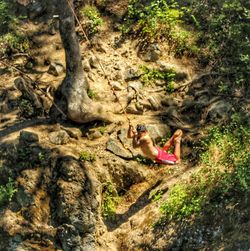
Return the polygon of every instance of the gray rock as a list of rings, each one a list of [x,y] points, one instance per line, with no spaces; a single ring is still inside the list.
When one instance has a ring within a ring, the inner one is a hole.
[[[152,96],[149,96],[148,101],[150,102],[152,109],[156,111],[160,109],[160,104],[158,100],[157,101],[156,97]]]
[[[229,120],[230,116],[232,112],[232,108],[233,108],[231,104],[230,103],[223,100],[219,100],[219,101],[213,103],[208,109],[208,116],[211,121],[217,122],[221,121],[225,121]]]
[[[126,112],[130,114],[143,114],[143,110],[138,110],[135,104],[133,103],[129,104],[130,105],[126,108]]]
[[[61,126],[62,129],[66,131],[71,138],[80,139],[82,137],[82,133],[80,129],[78,128],[68,128]]]
[[[99,64],[98,62],[98,58],[94,56],[92,56],[91,58],[90,56],[89,63],[92,68],[98,68]]]
[[[139,78],[139,76],[138,71],[134,69],[129,67],[129,68],[126,69],[124,73],[124,79],[125,81],[129,81]]]
[[[69,138],[70,138],[67,132],[63,130],[59,130],[61,131],[57,131],[49,133],[49,138],[50,142],[54,144],[59,145],[65,144],[69,142]]]
[[[49,69],[48,68],[48,73],[54,76],[58,76],[62,74],[65,70],[63,65],[59,63],[55,62],[53,63],[51,63]]]
[[[58,232],[57,234],[62,246],[63,250],[66,251],[79,250],[84,251],[82,246],[81,243],[81,237],[80,237],[78,232],[73,225],[67,224],[63,224],[58,228]]]
[[[91,69],[89,61],[86,59],[84,59],[83,62],[82,61],[84,71],[89,72]]]
[[[160,141],[161,139],[166,137],[169,133],[170,131],[170,127],[168,125],[164,124],[148,124],[150,125],[146,125],[146,127],[149,132],[151,138],[156,142]]]
[[[139,54],[140,58],[144,61],[149,62],[155,62],[160,58],[161,52],[158,44],[156,43],[151,45],[147,48],[146,52],[140,53]]]
[[[89,130],[87,134],[88,139],[92,140],[101,138],[103,136],[101,132],[99,130],[91,129],[93,130]]]
[[[38,134],[32,132],[26,131],[21,131],[20,134],[19,140],[22,142],[30,143],[34,143],[39,141],[39,139]]]
[[[32,1],[32,4],[28,6],[28,14],[30,19],[33,19],[40,16],[44,13],[45,10],[41,2],[37,1]]]
[[[173,70],[176,74],[175,79],[176,77],[176,81],[181,81],[188,78],[188,76],[187,72],[183,71],[178,65],[171,64],[167,62],[162,61],[158,61],[157,63],[159,66],[160,70],[165,71],[171,71]]]
[[[138,91],[142,89],[143,88],[143,84],[139,81],[132,81],[134,82],[130,82],[128,85],[128,91],[132,90],[130,89]]]
[[[165,98],[161,100],[161,104],[167,106],[177,106],[178,104],[178,102],[172,97],[167,96],[166,98],[165,96]]]
[[[132,154],[126,150],[124,148],[118,140],[111,138],[110,137],[107,143],[106,148],[106,149],[118,156],[126,159],[130,159],[132,158]]]
[[[110,83],[111,85],[115,91],[120,91],[125,88],[118,82],[111,81],[113,82]]]

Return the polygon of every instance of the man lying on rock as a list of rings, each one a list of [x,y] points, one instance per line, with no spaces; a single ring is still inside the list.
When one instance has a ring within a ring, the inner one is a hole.
[[[136,148],[140,147],[142,151],[146,156],[147,157],[156,162],[160,164],[173,164],[180,163],[181,159],[180,156],[180,152],[181,138],[183,133],[181,129],[176,130],[172,137],[166,142],[162,149],[156,146],[154,146],[153,141],[150,136],[145,125],[141,124],[137,124],[136,131],[133,126],[129,124],[129,127],[127,135],[128,138],[132,138],[133,147]],[[167,152],[168,150],[173,144],[174,146],[174,153],[172,154]]]

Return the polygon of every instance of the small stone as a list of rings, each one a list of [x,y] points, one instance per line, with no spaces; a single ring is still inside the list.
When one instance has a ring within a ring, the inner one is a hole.
[[[131,159],[132,158],[132,154],[130,153],[122,147],[119,141],[114,139],[110,138],[107,143],[106,149],[110,151],[116,155],[123,158],[127,159]]]
[[[132,68],[127,68],[124,73],[124,80],[126,81],[130,81],[135,79],[139,77],[137,70],[136,70]]]
[[[32,132],[26,131],[22,131],[21,130],[19,139],[21,142],[34,143],[39,141],[39,138],[37,134]]]
[[[126,108],[126,112],[130,114],[143,114],[143,109],[142,111],[137,109],[135,105],[136,104],[131,104]]]
[[[84,59],[83,62],[82,61],[84,71],[89,72],[91,68],[90,65],[89,61],[86,59]]]
[[[101,138],[103,136],[100,131],[96,130],[90,130],[87,134],[88,139],[92,140]]]
[[[155,97],[151,96],[148,98],[149,103],[150,102],[152,109],[156,111],[160,109],[160,104]]]
[[[59,131],[52,132],[49,134],[49,138],[50,142],[54,144],[59,145],[65,144],[69,142],[69,136],[67,132],[63,130],[59,130]]]
[[[48,73],[54,76],[58,76],[64,72],[65,70],[63,65],[59,63],[55,62],[53,63],[51,63],[49,69],[48,68]]]
[[[98,68],[99,63],[98,62],[98,58],[94,56],[92,56],[89,60],[89,65],[93,68]]]
[[[112,82],[110,83],[114,90],[116,91],[120,91],[125,88],[118,82]]]

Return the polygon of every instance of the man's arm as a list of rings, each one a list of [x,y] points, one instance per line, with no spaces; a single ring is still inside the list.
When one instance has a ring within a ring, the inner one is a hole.
[[[135,135],[134,133],[132,142],[133,148],[137,148],[140,147],[141,143],[141,141],[142,140],[138,139],[138,135],[136,133]]]
[[[127,133],[127,137],[129,138],[133,138],[136,133],[136,131],[135,131],[133,126],[131,125],[129,125],[129,128]]]

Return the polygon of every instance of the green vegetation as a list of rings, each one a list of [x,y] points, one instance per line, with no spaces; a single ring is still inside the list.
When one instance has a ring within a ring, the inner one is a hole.
[[[152,197],[152,201],[154,202],[158,201],[162,198],[163,192],[162,190],[158,190],[154,192],[150,197]]]
[[[173,50],[177,54],[182,54],[186,51],[189,51],[189,53],[196,53],[198,49],[195,46],[192,40],[193,37],[196,37],[192,33],[183,27],[184,8],[180,8],[176,1],[156,0],[151,1],[145,4],[145,1],[141,0],[130,0],[128,7],[128,13],[124,23],[120,27],[121,32],[124,34],[130,33],[138,35],[141,37],[141,43],[144,44],[152,43],[158,41],[167,40],[169,44]]]
[[[103,24],[103,20],[100,16],[100,14],[98,10],[95,6],[89,5],[85,5],[80,11],[81,16],[86,17],[87,21],[87,31],[88,35],[92,35],[96,34],[99,30],[99,27]]]
[[[9,179],[8,183],[4,185],[0,185],[0,206],[6,205],[10,200],[11,202],[11,200],[13,196],[17,190],[15,187],[15,186],[14,182],[10,179]]]
[[[96,160],[96,155],[93,153],[86,151],[81,151],[79,155],[79,160],[83,161],[87,161],[92,162]]]
[[[145,84],[146,85],[154,84],[156,80],[164,80],[166,83],[166,90],[170,92],[173,92],[174,90],[174,83],[176,74],[174,70],[173,69],[164,71],[163,70],[155,69],[151,69],[144,65],[141,65],[140,68],[140,74],[141,72],[140,78],[141,82]]]
[[[120,198],[117,194],[116,190],[114,186],[111,182],[106,182],[103,186],[103,197],[102,210],[102,214],[105,219],[113,219],[115,214],[116,207],[120,200]]]
[[[87,94],[89,98],[94,100],[96,97],[97,93],[94,91],[90,89],[89,89],[87,93]]]
[[[221,200],[226,200],[238,195],[250,194],[250,147],[250,131],[249,126],[242,126],[242,123],[232,123],[231,125],[222,128],[216,127],[210,130],[209,135],[206,140],[202,141],[200,149],[205,150],[201,155],[201,163],[202,169],[198,172],[192,175],[189,181],[184,181],[174,186],[170,192],[170,195],[168,199],[161,207],[161,211],[164,215],[164,218],[168,220],[173,219],[179,219],[199,213],[205,208],[212,207]]]
[[[29,40],[27,38],[24,33],[19,30],[18,26],[18,22],[19,22],[18,18],[14,15],[13,11],[13,7],[10,1],[4,0],[0,0],[0,48],[1,46],[0,53],[3,53],[2,54],[6,53],[9,55],[16,51],[20,52],[24,52],[28,50],[30,46]]]
[[[99,131],[102,135],[106,132],[107,128],[104,126],[98,128]]]
[[[245,0],[232,0],[210,1],[205,1],[193,0],[186,10],[186,21],[194,25],[199,34],[199,38],[197,42],[198,45],[201,49],[201,55],[199,55],[201,62],[212,65],[214,69],[228,76],[229,81],[227,81],[230,86],[233,82],[239,85],[247,84],[249,78],[250,66],[250,59],[249,52],[250,48],[249,37],[250,22],[249,7],[249,1]]]

